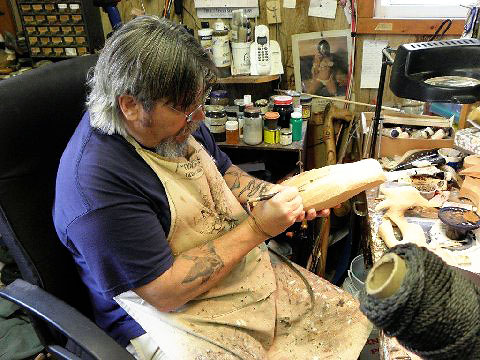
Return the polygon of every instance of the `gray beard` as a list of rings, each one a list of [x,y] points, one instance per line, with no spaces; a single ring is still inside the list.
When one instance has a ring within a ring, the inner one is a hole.
[[[187,141],[180,143],[174,142],[174,138],[170,138],[165,139],[160,145],[156,146],[155,150],[157,154],[163,157],[169,158],[184,157],[187,155]]]
[[[200,121],[192,121],[185,126],[178,134],[167,138],[163,140],[160,144],[155,147],[155,150],[157,154],[163,157],[170,158],[185,157],[187,156],[188,146],[187,141],[188,139],[181,143],[176,142],[175,139],[176,136],[187,133],[192,134],[200,125]]]

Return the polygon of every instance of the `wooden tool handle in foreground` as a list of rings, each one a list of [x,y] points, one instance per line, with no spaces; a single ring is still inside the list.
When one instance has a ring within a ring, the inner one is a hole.
[[[283,182],[282,185],[293,186],[297,187],[303,200],[304,209],[314,208],[318,211],[322,209],[331,208],[347,200],[365,190],[374,188],[387,180],[381,166],[377,160],[371,159],[366,159],[352,163],[333,165],[307,171],[293,177]]]

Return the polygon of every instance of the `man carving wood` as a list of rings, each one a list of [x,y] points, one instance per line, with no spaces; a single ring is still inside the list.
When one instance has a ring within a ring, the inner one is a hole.
[[[347,294],[304,270],[270,257],[264,242],[268,237],[278,235],[295,222],[316,217],[316,209],[304,210],[297,188],[269,184],[248,175],[232,164],[226,155],[218,149],[204,124],[203,100],[207,89],[212,85],[214,66],[206,52],[181,26],[156,17],[138,17],[118,30],[108,39],[89,82],[88,110],[63,154],[58,173],[54,217],[57,233],[74,257],[83,280],[90,292],[97,323],[139,359],[303,359],[335,357],[341,359],[356,359],[368,335],[370,325],[359,311],[357,302]],[[242,206],[248,198],[278,190],[277,196],[257,204],[249,217]]]

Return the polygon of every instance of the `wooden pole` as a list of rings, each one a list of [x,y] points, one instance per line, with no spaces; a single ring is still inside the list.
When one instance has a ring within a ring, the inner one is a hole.
[[[370,104],[358,102],[332,97],[328,97],[310,94],[306,93],[301,93],[303,94],[311,96],[315,98],[319,98],[331,101],[335,101],[344,103],[357,105],[375,108],[376,106],[372,104]],[[400,112],[400,109],[384,106],[383,105],[380,109],[393,111]]]

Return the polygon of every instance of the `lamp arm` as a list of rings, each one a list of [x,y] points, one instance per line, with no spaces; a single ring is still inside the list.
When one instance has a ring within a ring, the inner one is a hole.
[[[388,46],[382,50],[382,64],[380,76],[374,118],[373,116],[371,127],[372,125],[372,138],[370,152],[370,158],[378,158],[380,153],[381,130],[382,124],[381,112],[383,99],[383,95],[386,76],[387,66],[393,64],[394,60],[390,53],[394,51]],[[378,141],[378,151],[374,150],[377,148],[377,139]]]

